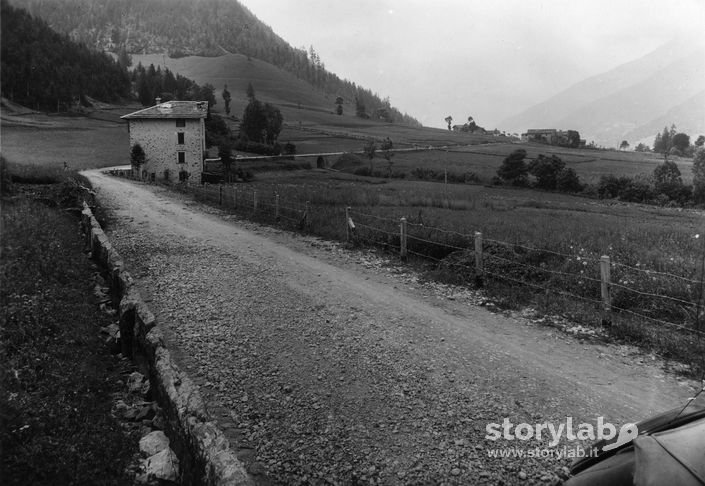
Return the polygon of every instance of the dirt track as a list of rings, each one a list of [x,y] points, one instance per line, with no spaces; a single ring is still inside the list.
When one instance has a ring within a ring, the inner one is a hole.
[[[90,171],[86,173],[97,189],[100,201],[115,216],[109,233],[165,329],[179,360],[200,384],[217,419],[237,444],[238,452],[253,473],[265,472],[273,482],[407,483],[530,483],[547,481],[568,460],[527,458],[489,459],[488,448],[546,446],[546,441],[515,442],[485,440],[486,424],[508,418],[514,423],[565,422],[566,416],[595,425],[598,415],[617,425],[683,404],[695,385],[664,372],[661,361],[622,346],[587,343],[527,320],[498,314],[476,305],[478,294],[422,285],[410,274],[393,266],[383,266],[367,253],[347,251],[333,244],[245,222],[156,187],[134,183]]]

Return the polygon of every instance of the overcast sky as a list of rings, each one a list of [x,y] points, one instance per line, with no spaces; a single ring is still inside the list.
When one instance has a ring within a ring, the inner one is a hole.
[[[393,105],[420,120],[424,125],[442,127],[446,116],[451,115],[460,123],[472,115],[478,123],[488,129],[496,128],[501,121],[589,76],[595,75],[646,54],[678,35],[704,38],[705,0],[318,0],[241,0],[255,15],[294,47],[314,47],[329,70],[390,99]]]

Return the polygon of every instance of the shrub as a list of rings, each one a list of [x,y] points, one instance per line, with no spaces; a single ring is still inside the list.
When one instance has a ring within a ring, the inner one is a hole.
[[[681,193],[683,187],[683,183],[681,177],[681,173],[675,162],[667,160],[655,168],[653,174],[655,190],[656,194],[665,194],[669,199],[676,200],[683,195]]]
[[[366,176],[368,177],[372,175],[372,170],[368,167],[360,167],[354,171],[354,174],[360,176]]]
[[[131,164],[134,168],[139,169],[139,167],[145,163],[146,159],[146,155],[143,149],[139,143],[137,143],[131,148],[130,159]]]
[[[597,188],[597,192],[600,199],[610,199],[618,197],[621,189],[626,186],[631,182],[631,179],[625,176],[619,177],[612,175],[603,175],[600,179]]]
[[[348,168],[362,166],[364,161],[358,156],[352,153],[343,153],[331,167],[338,170],[343,170]]]
[[[524,149],[517,149],[504,159],[501,166],[497,171],[497,176],[501,178],[503,181],[516,186],[525,186],[527,183],[528,168],[524,161],[527,154]]]
[[[539,155],[537,159],[533,160],[528,166],[528,170],[537,180],[537,187],[548,190],[556,190],[558,173],[565,167],[565,163],[558,157],[554,155],[547,157],[543,155]]]
[[[416,168],[411,171],[412,176],[421,180],[426,180],[430,181],[443,182],[447,179],[451,183],[459,183],[480,182],[480,178],[476,173],[468,171],[469,172],[462,173],[446,171],[438,171],[427,168]]]
[[[218,115],[211,114],[205,119],[206,139],[206,146],[209,147],[229,142],[231,135],[229,128],[223,118]]]
[[[618,195],[619,200],[629,202],[645,203],[651,201],[655,195],[650,184],[638,180],[626,178],[628,181],[625,185],[620,188]]]
[[[692,170],[693,174],[693,195],[694,199],[697,203],[701,203],[705,202],[705,149],[701,147],[695,153]]]
[[[562,168],[556,176],[556,190],[563,192],[569,192],[573,193],[582,191],[584,187],[574,169],[570,168]]]
[[[284,145],[283,150],[283,154],[286,155],[295,155],[296,153],[296,145],[290,142],[288,142]]]
[[[234,148],[237,150],[262,155],[273,156],[282,154],[282,147],[278,144],[271,145],[250,141],[246,139],[239,139],[235,144]]]

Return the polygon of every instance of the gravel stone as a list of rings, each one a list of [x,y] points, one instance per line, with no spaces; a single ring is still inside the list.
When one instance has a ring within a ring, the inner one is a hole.
[[[535,317],[490,312],[485,297],[479,291],[428,282],[389,255],[365,250],[353,250],[309,236],[297,236],[251,223],[154,186],[133,183],[90,172],[104,206],[113,209],[109,235],[155,315],[178,365],[195,380],[214,420],[223,429],[250,472],[274,483],[467,484],[499,477],[511,484],[569,465],[569,460],[556,457],[490,457],[491,449],[519,446],[529,449],[546,446],[535,438],[520,443],[488,440],[486,425],[507,420],[534,423],[532,416],[540,414],[541,422],[563,423],[569,414],[577,423],[595,421],[596,413],[618,422],[672,407],[693,390],[664,375],[653,360],[637,366],[631,355],[605,366],[595,351],[615,355],[618,346],[585,344],[581,347],[570,333],[556,340],[556,329],[527,324]]]

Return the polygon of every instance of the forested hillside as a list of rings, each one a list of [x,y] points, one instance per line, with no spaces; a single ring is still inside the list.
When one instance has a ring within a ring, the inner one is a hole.
[[[327,71],[324,64],[313,48],[307,50],[292,47],[236,0],[12,0],[17,5],[25,6],[29,12],[46,20],[52,28],[69,35],[74,39],[107,51],[118,53],[123,50],[132,54],[165,53],[172,57],[191,55],[216,56],[229,52],[238,53],[268,62],[307,81],[327,93],[341,97],[350,102],[358,101],[372,117],[385,118],[390,121],[419,125],[416,120],[393,107],[374,93]]]
[[[52,30],[44,21],[34,18],[22,9],[14,8],[5,0],[1,0],[1,44],[0,54],[2,75],[1,84],[2,95],[17,103],[36,109],[59,110],[80,102],[85,103],[87,96],[102,101],[111,101],[130,96],[130,79],[125,66],[118,63],[109,55],[92,49]]]

